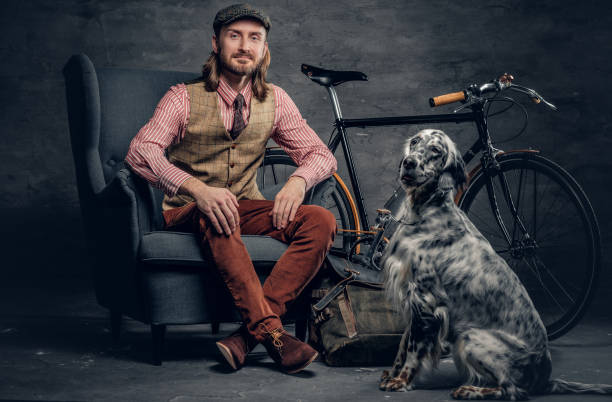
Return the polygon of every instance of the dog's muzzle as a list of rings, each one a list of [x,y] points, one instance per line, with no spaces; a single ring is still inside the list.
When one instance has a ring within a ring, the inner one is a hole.
[[[416,169],[418,163],[415,158],[409,157],[405,157],[400,166],[400,178],[403,183],[407,185],[415,184],[419,175],[417,174]]]

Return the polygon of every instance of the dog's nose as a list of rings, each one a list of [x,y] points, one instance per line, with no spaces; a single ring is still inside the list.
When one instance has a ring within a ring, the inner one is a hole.
[[[405,169],[412,169],[416,167],[417,166],[417,162],[415,159],[408,157],[404,159],[403,164],[403,165]]]

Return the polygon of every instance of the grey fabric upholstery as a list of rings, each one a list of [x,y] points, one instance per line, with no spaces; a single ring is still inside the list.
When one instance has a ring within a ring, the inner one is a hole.
[[[86,54],[71,56],[64,69],[70,133],[83,221],[94,264],[94,281],[97,300],[103,306],[114,312],[151,324],[181,324],[240,320],[224,285],[216,276],[211,261],[203,256],[195,234],[162,231],[161,201],[163,194],[127,168],[123,161],[132,138],[152,115],[157,103],[171,85],[196,77],[194,73],[117,69],[96,69]],[[262,280],[288,246],[272,238],[262,236],[242,236]],[[267,188],[264,195],[271,200],[278,188]]]
[[[168,264],[184,266],[199,266],[209,263],[203,254],[198,239],[192,233],[154,231],[156,232],[148,232],[143,235],[139,256],[140,261],[149,264]],[[247,235],[241,236],[253,263],[257,266],[273,265],[282,255],[286,249],[286,245],[267,236]]]

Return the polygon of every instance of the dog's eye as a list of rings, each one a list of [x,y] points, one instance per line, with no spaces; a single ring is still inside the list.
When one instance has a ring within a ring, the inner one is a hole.
[[[413,146],[417,144],[419,140],[419,138],[413,138],[410,142],[410,146]]]

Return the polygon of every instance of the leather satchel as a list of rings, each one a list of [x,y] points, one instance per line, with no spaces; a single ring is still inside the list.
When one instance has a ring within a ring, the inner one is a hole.
[[[326,363],[331,366],[386,366],[392,364],[405,328],[405,323],[400,314],[395,312],[386,298],[383,286],[383,273],[351,262],[343,258],[329,254],[326,259],[327,264],[319,282],[312,290],[311,296],[312,318],[310,322],[310,343],[320,351]]]

